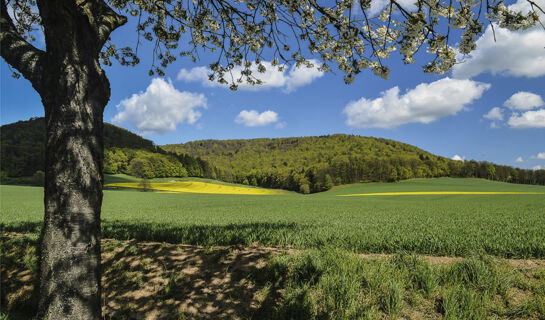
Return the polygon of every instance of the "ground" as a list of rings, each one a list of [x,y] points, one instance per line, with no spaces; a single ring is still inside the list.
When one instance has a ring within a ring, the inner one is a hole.
[[[438,179],[419,179],[397,183],[367,183],[336,187],[325,193],[307,195],[285,192],[278,194],[216,194],[140,192],[128,190],[105,190],[102,219],[103,249],[103,312],[106,319],[498,319],[545,319],[545,187],[509,184],[479,180],[442,178]],[[35,308],[34,290],[37,266],[36,247],[43,217],[43,188],[0,185],[1,265],[1,319],[28,319]],[[381,196],[341,196],[341,194],[389,193]],[[222,183],[222,190],[239,190],[241,186]],[[116,176],[112,183],[127,182],[125,177]],[[454,194],[422,194],[425,192],[450,192]],[[216,183],[209,180],[195,179],[199,183]],[[163,179],[154,182],[164,183],[171,180]],[[399,194],[416,191],[420,194]]]

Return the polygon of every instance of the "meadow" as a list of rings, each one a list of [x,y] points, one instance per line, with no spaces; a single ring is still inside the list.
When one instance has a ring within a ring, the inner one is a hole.
[[[151,192],[139,192],[139,179],[123,175],[107,175],[102,214],[103,315],[105,319],[397,319],[542,319],[545,315],[545,224],[545,187],[499,183],[485,180],[443,178],[410,180],[397,183],[366,183],[338,186],[326,192],[308,195],[191,178],[176,179],[164,178],[150,180]],[[43,189],[38,187],[0,185],[1,230],[0,235],[1,284],[0,319],[29,319],[34,315],[38,259],[38,234],[42,225]]]
[[[441,256],[468,256],[483,254],[505,258],[545,258],[545,187],[504,183],[473,179],[438,178],[409,180],[397,183],[366,183],[340,186],[326,192],[308,195],[286,192],[276,195],[259,195],[138,192],[133,190],[105,190],[102,214],[103,237],[121,240],[130,239],[210,246],[219,245],[255,245],[302,249],[317,249],[329,246],[357,253],[411,253]],[[42,188],[2,185],[0,191],[2,215],[0,219],[5,231],[37,233],[42,224],[43,204]],[[480,192],[524,192],[537,194],[485,194],[385,195],[378,197],[353,196],[345,197],[340,195],[369,193],[416,192],[435,192],[439,191]],[[107,183],[131,182],[127,176],[107,176]],[[151,182],[167,182],[170,180],[160,179]],[[199,183],[212,182],[201,178]]]

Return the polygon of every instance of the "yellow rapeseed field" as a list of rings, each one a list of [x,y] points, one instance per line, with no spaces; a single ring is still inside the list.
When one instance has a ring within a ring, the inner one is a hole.
[[[542,194],[545,195],[545,193],[537,192],[474,192],[452,191],[434,191],[430,192],[397,192],[375,193],[354,194],[338,195],[341,196],[381,196],[404,195],[517,195],[521,194],[530,195],[538,195]]]
[[[283,192],[279,190],[256,188],[242,187],[201,182],[193,181],[173,181],[171,182],[150,183],[150,189],[158,191],[162,193],[191,193],[214,194],[229,194],[252,195],[271,195],[282,194]],[[140,188],[141,188],[140,183],[136,182],[134,183],[116,183],[104,185],[107,187]]]

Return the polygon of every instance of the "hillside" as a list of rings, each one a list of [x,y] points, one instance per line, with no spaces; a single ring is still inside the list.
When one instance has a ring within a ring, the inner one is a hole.
[[[152,142],[125,129],[104,123],[105,147],[104,172],[110,174],[122,173],[141,176],[146,178],[183,176],[202,177],[249,185],[291,190],[303,193],[311,193],[329,190],[332,186],[364,181],[395,181],[414,178],[447,177],[474,177],[509,182],[531,184],[545,184],[545,170],[532,171],[475,161],[455,161],[435,155],[411,145],[387,139],[339,134],[329,136],[239,140],[204,140],[158,147]],[[8,177],[28,177],[44,169],[44,142],[45,122],[43,117],[0,126],[0,169],[3,181],[8,181]]]
[[[206,177],[209,172],[213,171],[207,163],[200,159],[184,155],[170,154],[154,145],[152,141],[143,138],[125,129],[106,123],[104,123],[104,132],[105,155],[104,164],[104,172],[111,174],[121,173],[136,174],[148,178],[172,176],[188,176]],[[0,169],[3,177],[19,177],[32,176],[38,171],[43,171],[45,160],[45,118],[32,118],[26,121],[20,121],[0,127]]]
[[[485,162],[469,161],[456,161],[437,156],[411,145],[381,138],[337,134],[328,136],[264,139],[236,140],[205,140],[162,146],[167,151],[203,158],[216,168],[216,178],[225,181],[276,188],[281,188],[306,193],[325,191],[336,185],[365,181],[395,181],[413,178],[448,177],[474,177],[509,182],[535,184],[545,184],[545,170],[536,171],[524,170]]]

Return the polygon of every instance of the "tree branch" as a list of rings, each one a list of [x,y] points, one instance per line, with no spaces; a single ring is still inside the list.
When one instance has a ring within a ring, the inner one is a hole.
[[[43,74],[45,52],[36,48],[28,42],[18,33],[14,24],[8,13],[7,6],[5,0],[0,0],[0,54],[6,62],[22,74],[27,79],[28,79],[37,90],[41,87],[41,81]]]
[[[124,16],[118,14],[103,1],[99,0],[98,1],[84,1],[84,5],[87,2],[91,3],[89,6],[92,15],[99,18],[94,26],[97,36],[98,46],[99,50],[103,47],[112,32],[119,27],[123,25],[127,22],[127,18]]]

